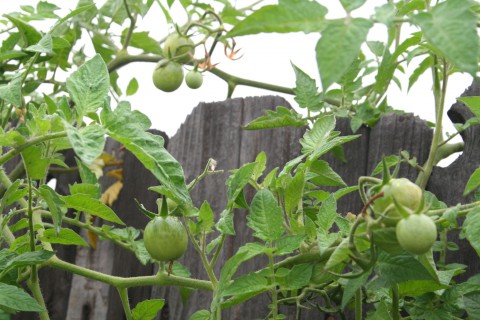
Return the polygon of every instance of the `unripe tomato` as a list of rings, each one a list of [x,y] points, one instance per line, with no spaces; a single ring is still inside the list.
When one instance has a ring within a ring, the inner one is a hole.
[[[195,51],[195,46],[193,41],[189,38],[181,35],[177,33],[172,33],[174,34],[169,35],[165,41],[163,51],[166,56],[179,62],[184,64],[189,62],[193,59]]]
[[[195,89],[200,88],[203,83],[203,76],[200,72],[192,70],[188,72],[185,78],[187,86],[192,89]]]
[[[428,252],[434,243],[437,237],[437,229],[433,220],[425,214],[413,214],[408,217],[399,221],[396,226],[396,237],[401,247],[405,250],[414,254],[420,255]]]
[[[175,260],[181,257],[187,249],[188,241],[188,237],[184,226],[176,217],[170,216],[165,217],[157,216],[148,223],[144,231],[144,243],[146,249],[153,259],[160,261],[168,261]]]
[[[179,88],[183,81],[183,69],[181,65],[175,62],[164,59],[157,64],[153,73],[152,78],[154,85],[159,89],[166,92],[172,92]]]
[[[396,224],[402,217],[395,206],[394,200],[400,205],[414,211],[418,209],[421,203],[423,195],[422,189],[416,184],[405,178],[399,178],[397,179],[391,179],[390,182],[383,186],[379,192],[383,192],[384,193],[383,197],[376,199],[373,206],[374,212],[386,216],[384,220],[385,223],[392,226]]]

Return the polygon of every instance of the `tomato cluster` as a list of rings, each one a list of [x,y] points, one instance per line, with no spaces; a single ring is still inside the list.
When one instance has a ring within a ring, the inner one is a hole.
[[[373,207],[374,214],[381,219],[382,224],[395,228],[396,236],[399,244],[404,250],[414,254],[424,254],[430,250],[437,237],[437,229],[435,223],[430,217],[423,213],[421,213],[422,207],[423,192],[421,188],[412,182],[405,178],[399,178],[397,179],[391,179],[380,187],[378,194],[383,193],[383,195],[375,200]]]
[[[190,38],[173,32],[165,41],[163,49],[165,58],[160,61],[155,68],[152,77],[155,87],[165,92],[172,92],[178,89],[181,85],[184,79],[183,64],[187,64],[193,62],[195,51],[195,45]],[[186,83],[189,88],[196,89],[202,86],[203,81],[203,77],[201,73],[195,69],[188,72],[185,78]]]

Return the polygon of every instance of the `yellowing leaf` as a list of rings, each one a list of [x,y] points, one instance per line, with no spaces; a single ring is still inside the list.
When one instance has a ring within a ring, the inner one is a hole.
[[[92,248],[95,249],[97,248],[97,244],[98,236],[96,234],[89,230],[88,232],[87,230],[87,235],[88,241]]]
[[[117,200],[119,194],[124,184],[120,181],[118,181],[114,183],[109,187],[108,187],[102,195],[100,200],[105,204],[106,204],[111,207],[113,203]]]

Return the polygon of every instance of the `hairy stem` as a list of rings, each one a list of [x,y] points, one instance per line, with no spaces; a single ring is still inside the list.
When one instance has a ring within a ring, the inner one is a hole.
[[[128,289],[126,288],[117,288],[117,290],[121,299],[122,304],[124,309],[125,315],[127,320],[133,320],[133,319],[130,307],[128,293]]]

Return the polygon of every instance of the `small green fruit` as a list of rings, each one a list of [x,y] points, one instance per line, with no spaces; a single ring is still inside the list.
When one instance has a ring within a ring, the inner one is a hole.
[[[175,62],[164,59],[157,64],[153,73],[152,78],[154,85],[159,89],[166,92],[172,92],[179,88],[183,81],[183,69],[181,65]]]
[[[414,254],[420,255],[428,252],[434,243],[437,237],[437,229],[433,220],[425,214],[413,214],[408,217],[399,221],[396,226],[396,234],[398,242],[403,249]]]
[[[203,83],[203,76],[200,72],[192,70],[188,72],[185,78],[187,86],[192,89],[196,89],[200,88]]]

